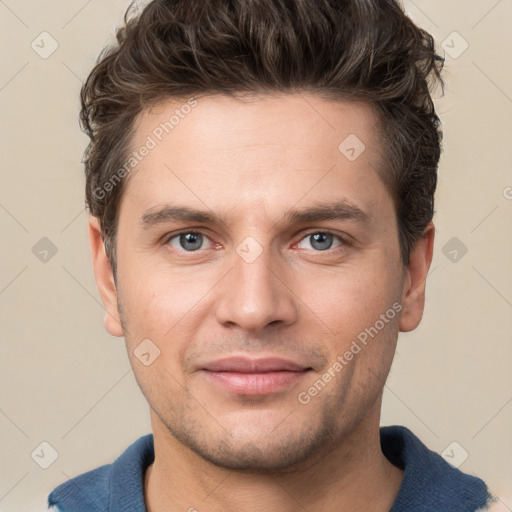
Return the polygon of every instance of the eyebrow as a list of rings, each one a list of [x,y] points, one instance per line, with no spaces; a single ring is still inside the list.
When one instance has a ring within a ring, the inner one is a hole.
[[[346,200],[340,200],[332,202],[312,205],[301,209],[292,208],[283,215],[282,220],[290,224],[301,224],[333,220],[345,220],[354,221],[364,224],[368,224],[371,220],[371,216],[369,212],[365,211],[356,205]],[[152,208],[144,212],[140,218],[140,224],[143,229],[148,229],[160,224],[176,221],[182,221],[213,225],[218,224],[228,224],[228,220],[226,216],[182,206],[165,205],[157,210]]]

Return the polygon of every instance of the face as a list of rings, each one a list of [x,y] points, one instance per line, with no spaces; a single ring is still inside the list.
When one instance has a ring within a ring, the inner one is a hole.
[[[117,248],[117,290],[113,285],[107,260],[99,244],[98,223],[90,222],[96,278],[107,310],[106,327],[112,335],[124,335],[135,377],[151,408],[152,419],[171,436],[203,458],[223,467],[257,470],[281,470],[325,454],[368,421],[378,421],[381,393],[391,364],[399,331],[414,328],[421,318],[423,278],[430,262],[428,243],[412,254],[409,268],[401,264],[396,219],[392,198],[379,175],[379,136],[373,111],[368,105],[324,100],[311,95],[260,96],[244,102],[221,96],[198,99],[195,107],[186,109],[174,99],[140,115],[132,147],[152,146],[131,174],[120,203]],[[183,114],[168,134],[161,127],[178,109]]]

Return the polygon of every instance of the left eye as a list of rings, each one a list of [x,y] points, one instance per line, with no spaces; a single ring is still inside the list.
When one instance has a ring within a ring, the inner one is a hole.
[[[333,239],[337,238],[337,239],[341,241],[341,245],[343,244],[343,240],[338,236],[333,233],[329,232],[315,232],[307,235],[300,241],[310,240],[310,244],[312,248],[319,251],[323,251],[327,250],[331,248],[333,244]]]
[[[173,247],[177,249],[183,249],[188,252],[192,252],[196,251],[201,248],[204,240],[209,238],[205,237],[202,233],[194,232],[184,232],[173,236],[169,238],[167,242]],[[177,247],[172,241],[176,239],[179,246]]]

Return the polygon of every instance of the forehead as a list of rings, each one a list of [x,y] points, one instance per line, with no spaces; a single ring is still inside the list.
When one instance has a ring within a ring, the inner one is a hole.
[[[134,147],[142,146],[149,136],[158,145],[187,142],[191,145],[196,141],[198,150],[233,150],[244,145],[279,145],[289,150],[290,143],[320,147],[325,151],[330,146],[338,150],[338,144],[351,134],[365,140],[370,151],[376,149],[373,139],[376,135],[376,117],[374,109],[368,103],[329,100],[310,94],[302,93],[285,95],[253,95],[238,99],[222,95],[216,95],[191,99],[169,99],[143,111],[138,117],[133,136]]]
[[[361,103],[326,100],[314,95],[295,94],[279,96],[253,96],[242,101],[225,96],[200,97],[196,100],[169,100],[143,112],[136,121],[131,149],[139,153],[137,164],[129,177],[121,202],[131,200],[141,208],[149,208],[165,201],[177,199],[219,209],[228,197],[239,205],[254,206],[273,203],[296,202],[307,196],[316,202],[327,194],[333,202],[341,193],[353,203],[370,208],[381,192],[377,169],[381,161],[376,115],[370,105]]]

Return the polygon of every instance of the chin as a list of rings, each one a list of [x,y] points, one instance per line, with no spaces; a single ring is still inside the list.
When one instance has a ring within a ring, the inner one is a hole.
[[[171,431],[178,440],[202,458],[214,465],[226,469],[258,473],[286,473],[293,472],[314,464],[326,455],[336,441],[336,435],[331,425],[319,425],[314,431],[306,426],[287,427],[287,431],[281,429],[277,435],[275,427],[273,436],[267,434],[260,429],[251,428],[244,431],[240,428],[236,436],[224,429],[216,430],[215,434],[189,429],[184,429],[180,431]]]

